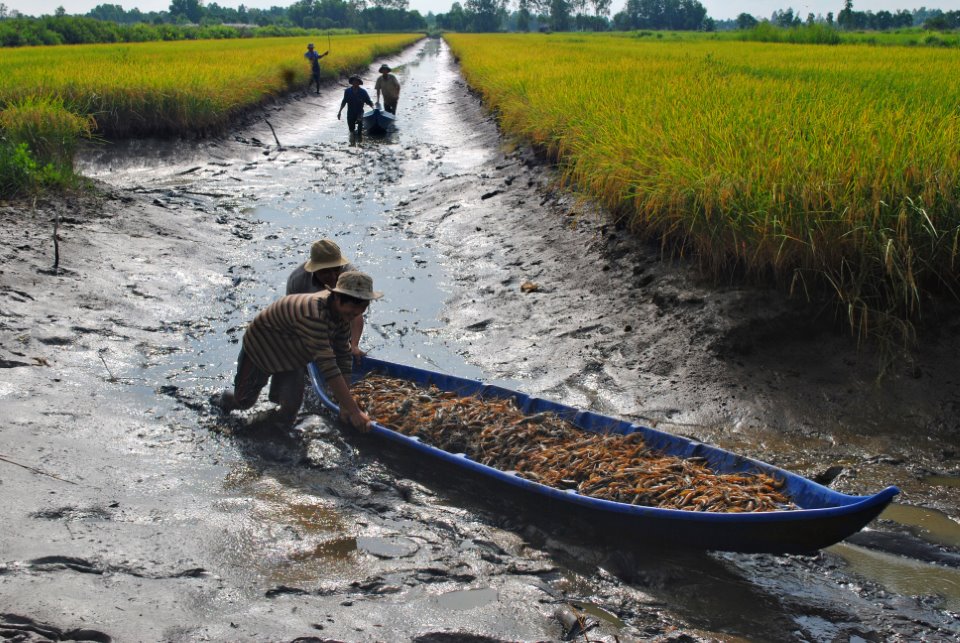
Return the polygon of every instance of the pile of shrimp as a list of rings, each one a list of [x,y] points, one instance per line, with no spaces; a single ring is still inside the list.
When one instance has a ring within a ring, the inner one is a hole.
[[[702,458],[683,458],[655,452],[646,447],[641,434],[601,434],[582,431],[554,413],[524,414],[511,399],[466,397],[432,387],[424,389],[406,380],[371,373],[353,385],[352,392],[362,408],[381,425],[451,453],[463,453],[472,460],[557,489],[573,489],[584,496],[649,507],[712,512],[757,512],[797,509],[781,490],[785,482],[761,472],[724,474],[712,471]]]

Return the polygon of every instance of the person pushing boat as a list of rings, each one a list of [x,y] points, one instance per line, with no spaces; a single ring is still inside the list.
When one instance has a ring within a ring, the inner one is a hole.
[[[396,114],[397,107],[401,86],[397,77],[391,73],[391,69],[388,65],[384,64],[378,69],[381,75],[378,77],[374,87],[376,91],[376,102],[380,103],[381,92],[383,96],[383,106],[384,110],[392,114]]]
[[[347,122],[351,137],[355,134],[359,136],[362,132],[362,118],[364,105],[369,105],[372,109],[374,106],[367,91],[360,86],[364,83],[358,75],[354,75],[349,78],[350,87],[345,89],[343,98],[337,117],[340,121],[343,108],[347,106]]]
[[[361,410],[348,388],[354,360],[350,349],[350,323],[353,318],[364,313],[371,301],[383,297],[382,293],[374,291],[372,278],[365,273],[353,271],[340,274],[334,288],[315,293],[284,296],[257,314],[244,333],[233,388],[214,397],[213,401],[224,413],[253,407],[266,384],[271,383],[271,398],[280,404],[280,417],[283,422],[292,424],[302,404],[305,388],[303,369],[313,360],[330,390],[338,401],[341,419],[363,433],[370,429],[370,417]]]
[[[329,54],[329,50],[321,54],[317,53],[312,42],[307,45],[307,51],[303,56],[311,62],[311,82],[308,88],[315,83],[316,87],[316,93],[320,94],[320,85],[321,71],[319,61],[321,59]]]

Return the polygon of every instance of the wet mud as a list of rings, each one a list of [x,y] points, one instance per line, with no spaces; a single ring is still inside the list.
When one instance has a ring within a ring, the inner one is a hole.
[[[876,360],[808,308],[773,291],[705,281],[688,258],[672,258],[625,233],[606,215],[560,188],[554,170],[532,151],[500,135],[441,42],[428,40],[389,61],[403,84],[397,134],[352,141],[336,117],[342,86],[279,103],[230,136],[197,141],[126,141],[85,150],[80,169],[99,183],[99,195],[0,206],[0,498],[6,522],[0,536],[0,637],[17,640],[524,641],[757,640],[955,640],[960,633],[960,533],[957,495],[960,388],[954,369],[960,355],[957,323],[878,382]],[[896,483],[904,494],[870,529],[813,556],[786,556],[671,552],[597,546],[577,524],[558,525],[461,482],[398,459],[333,421],[309,398],[293,429],[279,429],[266,399],[247,413],[224,418],[211,410],[208,397],[230,384],[244,324],[282,292],[286,277],[320,236],[331,236],[387,296],[370,308],[362,346],[374,356],[489,381],[696,438],[805,474],[846,493],[869,493]]]

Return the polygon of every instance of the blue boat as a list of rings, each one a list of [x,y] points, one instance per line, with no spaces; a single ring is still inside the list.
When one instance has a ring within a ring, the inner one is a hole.
[[[355,381],[370,371],[404,379],[424,387],[431,386],[460,395],[512,399],[525,414],[554,412],[585,432],[625,434],[640,432],[647,446],[664,454],[687,458],[703,458],[708,466],[719,473],[763,472],[785,481],[782,490],[799,509],[766,512],[726,513],[665,509],[627,504],[580,495],[574,489],[560,490],[478,463],[461,454],[450,453],[375,423],[369,435],[383,446],[401,450],[407,461],[414,460],[420,469],[444,470],[462,480],[467,473],[475,480],[490,484],[507,500],[525,502],[545,514],[560,515],[614,541],[640,545],[742,552],[809,553],[838,542],[859,531],[880,514],[900,490],[893,485],[871,496],[846,495],[780,468],[692,440],[589,411],[583,411],[498,386],[366,357],[356,360],[353,374]],[[329,396],[313,363],[307,368],[313,385],[323,405],[337,414],[340,408]]]
[[[380,108],[379,102],[373,109],[364,113],[363,118],[363,128],[366,133],[373,135],[384,134],[392,132],[396,130],[396,116]]]

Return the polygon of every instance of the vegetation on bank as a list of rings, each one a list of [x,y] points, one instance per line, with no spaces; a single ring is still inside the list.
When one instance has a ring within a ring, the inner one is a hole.
[[[927,301],[960,292],[957,275],[960,234],[960,81],[952,52],[929,48],[810,47],[737,41],[640,39],[605,35],[458,35],[446,35],[468,81],[497,115],[504,130],[538,145],[559,160],[565,180],[621,214],[633,230],[693,256],[716,275],[740,271],[805,294],[831,292],[857,335],[907,333]]]
[[[85,16],[71,16],[61,12],[36,18],[23,16],[5,17],[0,7],[0,47],[216,39],[307,36],[320,34],[373,33],[425,31],[429,25],[418,12],[377,6],[360,9],[338,0],[316,3],[305,0],[286,9],[275,7],[268,10],[226,10],[213,3],[208,7],[196,3],[197,12],[174,14],[166,12],[144,14],[136,9],[126,12],[118,5],[99,5]]]
[[[47,16],[40,18],[20,18],[0,20],[0,47],[15,47],[48,45],[121,43],[163,41],[309,36],[355,33],[353,29],[324,30],[275,25],[186,25],[165,23],[153,24],[144,23],[126,24],[76,16]]]
[[[956,32],[933,31],[915,28],[879,32],[873,31],[841,31],[823,24],[815,24],[784,28],[766,22],[757,24],[754,28],[741,31],[718,33],[711,37],[718,39],[734,39],[748,41],[799,44],[855,44],[885,46],[960,47],[960,33]]]
[[[51,97],[28,97],[8,105],[0,114],[0,196],[34,192],[41,189],[72,186],[77,182],[73,171],[73,156],[80,138],[92,136],[93,118],[75,115],[64,108],[62,99]]]
[[[204,133],[222,129],[233,118],[275,96],[308,85],[311,65],[303,58],[306,43],[302,37],[234,41],[199,41],[87,46],[28,48],[6,50],[0,62],[0,197],[52,183],[55,176],[73,176],[69,168],[78,138],[92,135],[111,137]],[[344,73],[368,66],[375,58],[394,53],[421,38],[422,34],[338,35],[329,39],[330,55],[322,59],[322,75],[332,80]],[[315,41],[321,52],[329,46],[326,38]]]

